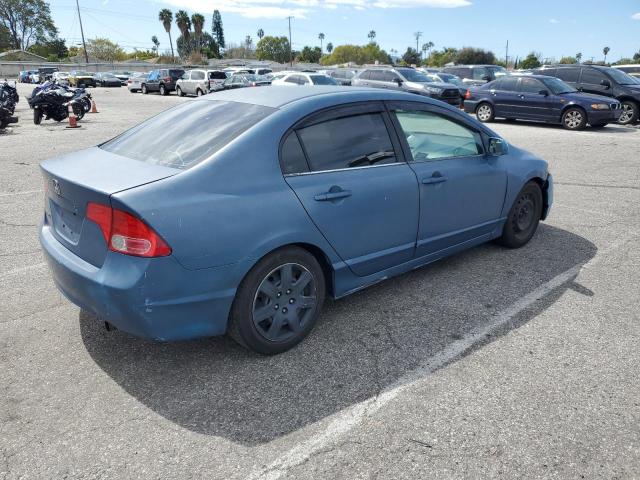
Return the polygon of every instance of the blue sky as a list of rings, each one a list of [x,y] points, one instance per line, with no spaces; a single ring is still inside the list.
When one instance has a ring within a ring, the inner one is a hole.
[[[324,44],[331,42],[335,45],[346,43],[365,44],[369,30],[377,31],[376,41],[386,50],[404,52],[408,46],[416,47],[414,32],[422,31],[421,44],[429,40],[435,43],[435,48],[471,46],[489,49],[502,58],[505,54],[505,43],[509,40],[511,56],[523,56],[532,50],[540,51],[544,57],[559,57],[583,52],[583,59],[602,59],[603,46],[611,47],[609,58],[613,60],[631,56],[640,49],[640,0],[311,0],[80,0],[85,38],[108,37],[128,50],[150,48],[152,34],[159,36],[161,52],[169,48],[167,35],[156,17],[160,8],[180,9],[204,14],[206,18],[205,28],[210,31],[212,10],[217,7],[221,12],[227,41],[239,43],[247,35],[251,35],[256,42],[256,30],[261,27],[267,35],[287,35],[287,15],[293,15],[292,28],[294,49],[299,49],[306,45],[319,45],[318,32],[326,34]],[[52,14],[62,36],[72,44],[81,41],[74,0],[52,0],[51,5]],[[174,24],[172,31],[174,42],[178,32]]]

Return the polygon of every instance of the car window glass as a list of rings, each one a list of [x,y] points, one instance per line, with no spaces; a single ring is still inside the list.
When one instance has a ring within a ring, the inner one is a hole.
[[[384,81],[385,79],[385,72],[381,70],[372,70],[370,74],[370,79],[376,81]]]
[[[284,174],[291,174],[307,172],[308,171],[308,167],[305,156],[297,136],[296,132],[291,132],[284,141],[281,148],[281,161],[282,169]]]
[[[395,114],[405,135],[414,160],[419,161],[433,161],[445,158],[473,156],[483,153],[480,134],[444,116],[429,111],[413,111],[397,110]]]
[[[555,76],[558,78],[566,82],[570,82],[577,83],[580,71],[580,68],[557,68]]]
[[[371,70],[365,70],[360,74],[359,78],[366,80],[370,80]]]
[[[580,82],[584,84],[600,85],[601,81],[606,80],[606,76],[597,70],[588,68],[583,68]]]
[[[194,71],[192,72],[191,73],[191,80],[203,80],[205,77],[205,75],[203,71]]]
[[[330,120],[300,129],[298,133],[306,151],[311,171],[322,171],[394,163],[396,159],[390,138],[383,118],[380,113],[353,116]]]
[[[306,85],[311,83],[307,77],[300,75],[299,75],[297,80],[300,85]]]
[[[297,84],[298,82],[297,78],[299,77],[296,75],[291,75],[284,80],[284,82],[289,83]]]
[[[209,78],[212,79],[219,80],[223,80],[227,78],[225,73],[223,72],[219,72],[213,71],[215,72],[209,72]]]
[[[473,73],[473,79],[476,80],[482,80],[485,78],[482,78],[489,75],[488,71],[484,68],[474,68],[472,69]]]
[[[534,78],[521,78],[518,90],[524,93],[531,93],[538,94],[541,90],[545,90],[546,88],[540,81]]]
[[[384,71],[384,81],[389,82],[393,82],[400,78],[398,75],[391,71]]]
[[[516,91],[517,87],[518,77],[511,77],[507,76],[500,79],[494,82],[494,88],[498,90],[505,91]]]
[[[185,72],[185,74],[180,78],[183,80],[189,80],[190,76],[190,72]]]
[[[274,109],[258,105],[236,102],[212,101],[187,102],[163,112],[101,145],[101,149],[123,156],[148,163],[180,169],[186,169],[208,158],[260,121],[272,113]]]

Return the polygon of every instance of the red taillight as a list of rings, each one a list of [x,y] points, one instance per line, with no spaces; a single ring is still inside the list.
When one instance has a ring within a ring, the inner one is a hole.
[[[145,257],[158,257],[170,255],[172,250],[158,234],[141,220],[127,212],[104,205],[91,202],[87,206],[87,212],[86,217],[97,224],[100,228],[110,250],[124,254]]]
[[[472,98],[472,94],[470,90],[467,90],[465,94],[464,98],[467,100]]]

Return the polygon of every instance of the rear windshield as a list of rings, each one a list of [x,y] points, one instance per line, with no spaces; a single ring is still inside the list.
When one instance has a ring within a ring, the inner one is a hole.
[[[216,101],[196,101],[185,103],[161,113],[100,146],[104,150],[123,156],[148,163],[180,169],[187,169],[210,157],[238,136],[272,113],[275,109],[257,105],[234,102]]]
[[[330,77],[323,75],[310,75],[310,79],[311,79],[314,85],[336,85],[337,83],[335,80]]]

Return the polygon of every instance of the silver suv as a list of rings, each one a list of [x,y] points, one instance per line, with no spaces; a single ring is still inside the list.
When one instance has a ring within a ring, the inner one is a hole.
[[[426,96],[443,101],[451,105],[460,106],[462,102],[462,98],[459,90],[456,85],[440,82],[435,82],[421,72],[409,67],[377,67],[365,69],[352,79],[352,86],[363,86],[379,88],[402,90]]]
[[[227,77],[223,71],[215,70],[194,69],[185,72],[176,84],[176,91],[178,96],[191,95],[195,95],[200,96],[206,94],[215,89],[217,84],[222,84]]]

